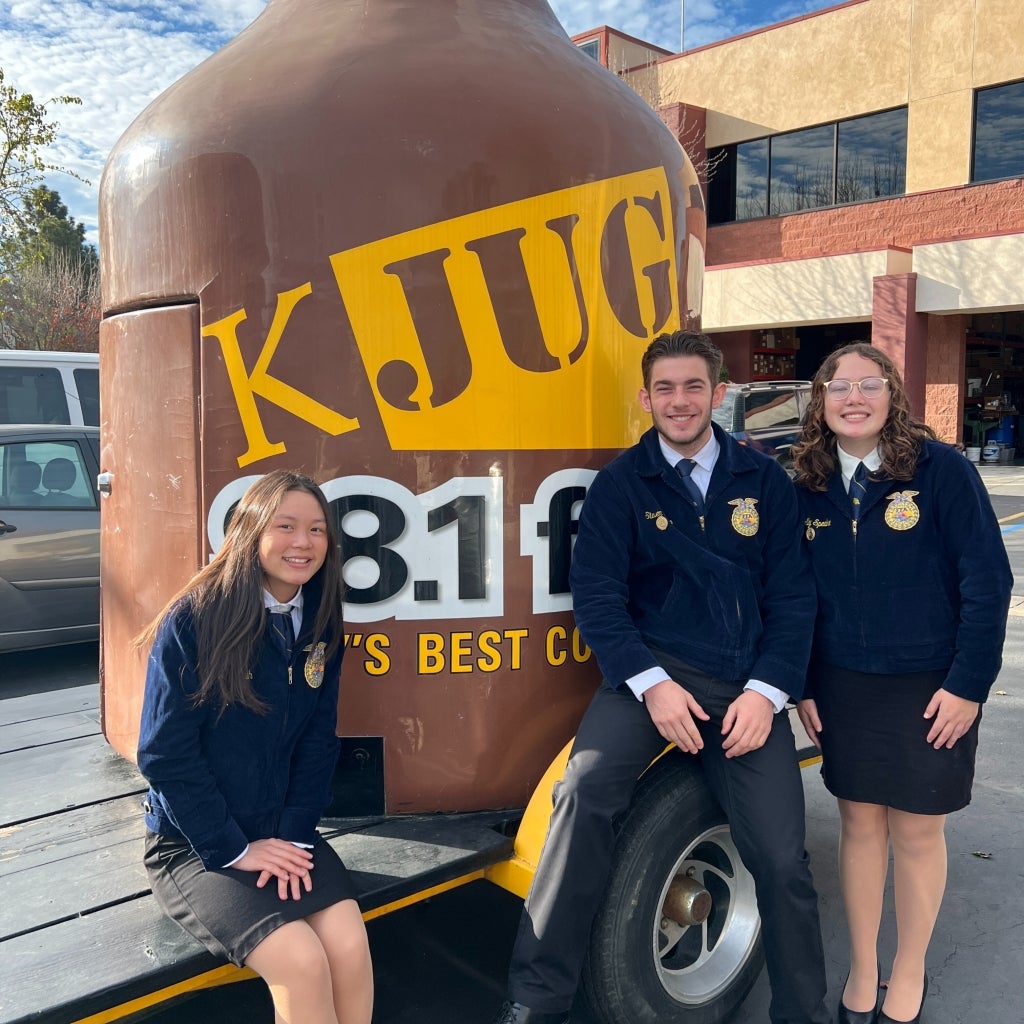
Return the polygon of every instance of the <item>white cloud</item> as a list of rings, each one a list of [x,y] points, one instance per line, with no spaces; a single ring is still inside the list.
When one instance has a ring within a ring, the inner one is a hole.
[[[89,241],[97,242],[97,200],[99,181],[108,152],[130,123],[159,93],[240,32],[265,7],[265,0],[11,0],[0,4],[0,63],[8,83],[40,100],[67,94],[81,97],[81,106],[53,107],[53,115],[60,125],[59,138],[48,158],[89,180],[88,186],[65,175],[51,175],[48,183],[59,191],[73,216],[86,225]],[[606,24],[670,50],[679,49],[680,4],[675,0],[551,0],[551,6],[570,35]],[[686,0],[686,46],[697,46],[823,6],[817,0]]]
[[[89,186],[63,175],[50,176],[50,185],[58,190],[73,215],[87,226],[89,240],[96,242],[96,206],[99,181],[108,152],[126,128],[153,98],[240,31],[264,6],[262,0],[199,0],[142,4],[91,0],[17,0],[0,19],[0,61],[8,83],[42,101],[65,94],[81,97],[81,106],[53,106],[50,113],[60,124],[59,138],[46,158],[90,180]]]

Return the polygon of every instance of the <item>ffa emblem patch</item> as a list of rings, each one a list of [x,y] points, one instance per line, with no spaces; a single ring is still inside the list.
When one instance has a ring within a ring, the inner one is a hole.
[[[813,541],[816,535],[816,532],[813,526],[808,523],[805,530],[805,536],[808,541]]]
[[[731,524],[733,529],[742,536],[751,537],[757,533],[759,526],[759,514],[755,507],[759,499],[755,498],[736,498],[727,503],[736,506],[731,517]]]
[[[307,683],[312,689],[317,689],[322,685],[325,668],[325,651],[326,645],[323,641],[306,647],[307,656],[304,668],[304,676]]]
[[[913,528],[920,520],[920,509],[912,499],[920,492],[908,490],[893,493],[886,497],[889,502],[884,515],[885,522],[892,530],[903,531]]]
[[[655,524],[658,529],[662,531],[666,530],[668,528],[669,522],[667,518],[663,515],[658,515],[655,520]]]

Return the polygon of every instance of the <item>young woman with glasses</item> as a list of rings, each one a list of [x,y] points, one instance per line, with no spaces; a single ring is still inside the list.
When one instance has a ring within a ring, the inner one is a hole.
[[[823,756],[822,773],[827,788],[838,800],[841,826],[839,868],[851,948],[851,968],[839,1001],[838,1024],[919,1022],[927,991],[925,958],[946,882],[945,816],[970,802],[981,707],[999,670],[1012,577],[996,518],[977,471],[953,446],[939,442],[930,428],[914,420],[899,372],[887,355],[868,344],[853,344],[831,353],[816,374],[804,432],[793,453],[806,544],[813,564],[819,601],[812,661],[799,717]],[[898,950],[881,1006],[877,945],[891,845]]]

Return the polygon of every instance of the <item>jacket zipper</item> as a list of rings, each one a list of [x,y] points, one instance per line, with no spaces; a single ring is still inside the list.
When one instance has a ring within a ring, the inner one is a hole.
[[[853,555],[853,579],[855,591],[859,594],[859,575],[858,568],[857,543],[859,523],[859,518],[851,520],[853,544],[852,557]],[[866,643],[866,639],[863,616],[860,616],[859,626],[860,642],[862,646]]]

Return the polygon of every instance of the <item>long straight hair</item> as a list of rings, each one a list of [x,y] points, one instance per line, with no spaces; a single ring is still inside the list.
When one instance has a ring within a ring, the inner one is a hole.
[[[150,649],[163,619],[185,607],[194,615],[197,648],[196,671],[200,686],[192,696],[193,704],[217,703],[222,711],[235,703],[261,713],[267,709],[252,689],[251,674],[257,650],[264,637],[263,571],[259,559],[260,540],[269,527],[286,493],[300,490],[313,495],[321,507],[326,524],[327,552],[324,563],[312,578],[303,593],[320,595],[315,617],[313,642],[325,641],[328,660],[343,641],[343,583],[337,523],[322,491],[311,479],[295,471],[275,470],[255,481],[245,492],[231,517],[221,549],[172,599],[134,642],[137,648]]]
[[[892,360],[878,348],[865,343],[854,343],[838,349],[828,355],[819,368],[814,378],[808,410],[800,440],[792,449],[797,484],[813,491],[827,491],[829,480],[838,465],[837,439],[825,421],[825,383],[834,378],[839,360],[847,354],[858,355],[873,362],[879,367],[880,375],[888,380],[890,408],[879,437],[878,448],[881,464],[879,471],[871,476],[903,481],[913,478],[923,442],[927,439],[936,440],[936,435],[930,427],[911,418],[909,401],[901,375]]]

